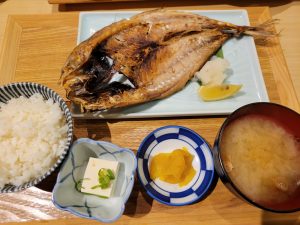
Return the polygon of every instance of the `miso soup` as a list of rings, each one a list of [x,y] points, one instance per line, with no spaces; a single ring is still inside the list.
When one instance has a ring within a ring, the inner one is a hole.
[[[299,139],[293,136],[284,126],[277,123],[266,117],[255,115],[241,117],[233,122],[229,126],[225,128],[220,145],[221,149],[221,156],[224,167],[234,185],[245,195],[251,200],[265,207],[277,210],[290,208],[291,207],[300,208],[300,144]]]

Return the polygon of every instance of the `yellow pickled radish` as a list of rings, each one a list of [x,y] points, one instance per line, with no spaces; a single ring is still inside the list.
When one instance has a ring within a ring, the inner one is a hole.
[[[196,173],[196,171],[193,167],[192,164],[194,157],[193,155],[189,153],[187,149],[185,147],[175,150],[169,153],[161,153],[154,156],[150,164],[150,176],[152,180],[159,179],[168,183],[177,184],[181,187],[187,185],[192,180]]]
[[[238,92],[241,89],[242,85],[228,84],[220,84],[222,85],[208,86],[201,86],[199,90],[199,94],[201,98],[205,101],[212,101],[221,100],[232,96]]]

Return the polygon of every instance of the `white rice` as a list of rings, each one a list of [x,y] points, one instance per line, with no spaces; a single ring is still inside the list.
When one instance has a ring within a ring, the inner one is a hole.
[[[28,98],[22,97],[10,100],[7,104],[0,104],[0,180],[0,188],[9,183],[16,185],[20,185],[44,174],[54,165],[59,156],[63,151],[67,141],[67,132],[68,128],[61,109],[58,103],[54,103],[52,99],[45,101],[41,94],[35,94]]]

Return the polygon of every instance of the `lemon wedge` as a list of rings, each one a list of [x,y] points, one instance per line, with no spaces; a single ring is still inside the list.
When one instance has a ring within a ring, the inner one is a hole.
[[[212,101],[221,100],[232,96],[238,92],[241,89],[242,85],[226,84],[220,84],[222,85],[208,86],[201,86],[199,90],[199,94],[204,101]]]

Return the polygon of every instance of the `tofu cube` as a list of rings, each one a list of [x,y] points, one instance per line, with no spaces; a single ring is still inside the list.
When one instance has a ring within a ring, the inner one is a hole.
[[[112,196],[114,189],[114,188],[118,174],[119,166],[119,162],[115,161],[111,161],[102,159],[94,158],[89,158],[89,159],[87,167],[85,171],[84,177],[82,183],[81,192],[100,196],[108,198]],[[103,168],[106,169],[111,169],[115,175],[115,179],[110,181],[110,183],[109,187],[103,189],[99,187],[97,188],[91,188],[99,185],[98,174],[99,170]]]

